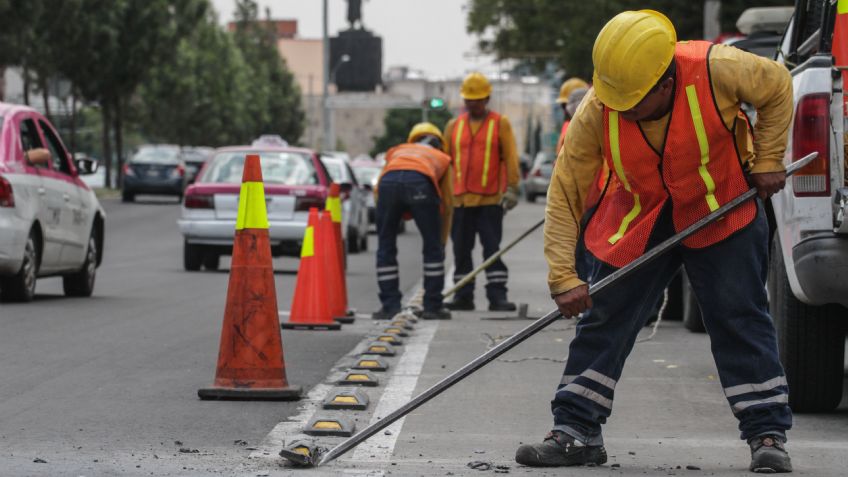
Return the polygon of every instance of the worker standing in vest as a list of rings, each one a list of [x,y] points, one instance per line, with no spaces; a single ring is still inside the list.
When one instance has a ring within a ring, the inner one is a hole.
[[[560,105],[563,113],[564,119],[559,138],[556,147],[557,154],[561,148],[564,140],[566,131],[578,104],[579,100],[575,102],[570,100],[571,94],[576,90],[581,89],[585,93],[589,86],[584,80],[573,76],[562,83],[556,103]],[[574,105],[569,111],[568,104]]]
[[[792,84],[788,71],[778,63],[731,47],[701,41],[677,42],[675,28],[659,11],[625,11],[607,22],[593,45],[594,83],[572,121],[554,173],[548,196],[544,243],[550,293],[564,317],[581,316],[570,348],[564,374],[552,402],[553,428],[542,443],[518,447],[516,461],[533,466],[600,464],[607,460],[601,428],[611,413],[615,388],[636,337],[681,263],[692,283],[710,339],[721,386],[752,455],[750,469],[755,472],[791,472],[792,465],[784,446],[792,421],[785,374],[778,357],[776,334],[768,309],[765,285],[768,255],[768,227],[762,201],[785,186],[783,158],[793,109]],[[746,203],[685,240],[682,245],[591,297],[587,286],[575,273],[574,245],[580,232],[594,260],[587,282],[595,283],[747,190],[750,184],[758,189],[760,199]],[[591,218],[584,218],[584,202],[596,172],[605,162],[611,171],[608,185]],[[755,106],[759,118],[752,132],[739,108],[743,101]]]
[[[518,203],[520,177],[518,153],[511,125],[506,117],[488,109],[492,86],[481,73],[470,73],[461,84],[461,95],[464,100],[466,112],[448,122],[445,131],[453,166],[453,196],[454,214],[451,234],[455,264],[454,282],[461,281],[473,268],[472,253],[477,235],[479,235],[485,260],[499,251],[505,213]],[[486,271],[486,293],[491,311],[511,311],[516,309],[515,304],[507,300],[508,269],[499,258]],[[447,303],[448,309],[474,311],[474,280],[456,292],[453,302]]]
[[[451,319],[451,314],[443,305],[442,292],[444,285],[444,249],[451,225],[452,205],[452,183],[450,157],[444,153],[444,139],[439,128],[430,123],[419,123],[411,129],[407,142],[392,148],[386,153],[386,163],[377,184],[376,220],[378,239],[378,249],[376,254],[377,277],[382,308],[373,314],[373,319],[391,319],[400,311],[402,296],[399,287],[399,269],[397,261],[397,237],[404,214],[410,214],[423,238],[423,274],[424,280],[423,319]]]

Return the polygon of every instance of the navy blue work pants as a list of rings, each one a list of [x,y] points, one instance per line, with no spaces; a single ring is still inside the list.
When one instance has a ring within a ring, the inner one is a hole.
[[[376,220],[378,239],[378,247],[376,255],[377,277],[379,288],[379,296],[384,310],[390,312],[400,311],[402,295],[399,288],[399,269],[397,261],[397,238],[403,213],[410,212],[422,236],[423,243],[424,307],[425,311],[435,311],[442,308],[442,292],[444,285],[444,247],[441,241],[441,219],[440,208],[441,200],[433,183],[426,175],[413,171],[397,170],[388,172],[380,179],[378,199],[376,207]]]
[[[487,259],[499,251],[502,236],[504,211],[500,205],[491,205],[474,207],[459,207],[454,209],[452,228],[451,233],[455,263],[454,282],[458,282],[473,270],[472,252],[475,244],[476,237],[479,236],[483,251],[483,259]],[[487,277],[486,294],[489,301],[505,301],[507,296],[508,269],[501,259],[497,259],[485,272]],[[456,300],[473,300],[475,281],[472,281],[455,293]]]
[[[562,431],[589,445],[602,445],[601,426],[611,414],[615,388],[636,338],[655,308],[666,286],[680,266],[684,265],[700,306],[723,390],[733,413],[738,420],[742,440],[768,433],[784,436],[792,424],[792,415],[788,405],[788,389],[783,368],[779,361],[775,327],[768,312],[765,284],[768,265],[768,226],[760,203],[758,215],[751,224],[725,240],[703,249],[676,248],[593,296],[593,307],[579,320],[562,379],[552,402],[554,429]],[[665,208],[648,243],[650,248],[674,234],[669,206]],[[597,282],[616,270],[596,259],[590,262],[589,282]]]

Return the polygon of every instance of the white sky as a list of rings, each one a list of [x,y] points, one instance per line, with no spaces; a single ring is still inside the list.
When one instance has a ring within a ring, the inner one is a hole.
[[[431,78],[456,77],[477,69],[494,71],[496,67],[491,57],[476,57],[476,38],[466,32],[466,0],[364,0],[362,9],[364,26],[383,39],[383,62],[384,72],[388,67],[405,65],[422,70]],[[320,38],[322,33],[322,0],[258,0],[263,19],[266,6],[270,8],[273,19],[297,18],[299,38]],[[329,0],[329,32],[332,37],[340,30],[347,29],[347,2],[343,0]],[[212,0],[212,4],[219,14],[220,22],[225,23],[232,19],[236,0]]]

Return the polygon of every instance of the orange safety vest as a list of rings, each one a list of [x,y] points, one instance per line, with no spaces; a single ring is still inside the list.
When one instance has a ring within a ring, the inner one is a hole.
[[[430,179],[441,197],[440,182],[449,168],[451,160],[449,156],[443,152],[426,145],[406,143],[393,147],[387,153],[385,158],[386,164],[381,172],[380,179],[386,172],[397,170],[406,170],[415,171],[425,175]]]
[[[476,134],[472,134],[470,126],[470,117],[468,113],[464,113],[458,117],[453,129],[450,144],[450,154],[453,159],[454,171],[454,195],[461,195],[468,192],[483,195],[494,195],[504,192],[507,186],[506,175],[506,164],[501,160],[499,134],[501,115],[490,111],[478,130]]]
[[[604,159],[612,173],[606,190],[595,213],[589,221],[585,233],[585,243],[594,256],[615,267],[621,267],[642,255],[661,210],[669,197],[673,205],[673,222],[676,231],[680,231],[710,213],[748,189],[735,140],[735,127],[727,129],[714,100],[709,70],[709,54],[712,43],[702,41],[678,42],[675,53],[676,69],[675,95],[663,152],[656,151],[646,140],[638,123],[622,119],[617,111],[604,107],[604,124],[605,132]],[[756,204],[750,201],[685,240],[682,244],[691,248],[702,248],[715,244],[748,225],[756,215]]]

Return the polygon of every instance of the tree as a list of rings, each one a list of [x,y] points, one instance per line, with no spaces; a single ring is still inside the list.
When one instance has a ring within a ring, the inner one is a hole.
[[[251,136],[269,133],[278,134],[293,143],[298,141],[303,132],[305,116],[301,103],[300,91],[277,48],[275,34],[270,21],[260,22],[257,3],[253,0],[238,0],[236,5],[235,20],[235,42],[245,59],[249,67],[248,89],[249,97],[247,104]]]
[[[370,154],[373,156],[386,151],[392,147],[405,142],[412,127],[422,120],[421,109],[391,109],[386,112],[384,119],[385,131],[382,136],[374,138],[375,142]],[[433,110],[429,112],[429,121],[443,130],[451,116],[450,112],[446,110]]]
[[[494,54],[500,59],[515,59],[535,72],[543,72],[547,63],[553,61],[570,75],[576,75],[587,79],[591,78],[592,68],[591,53],[596,35],[607,21],[620,11],[650,8],[666,13],[675,25],[679,39],[698,39],[702,37],[703,19],[703,1],[655,0],[642,1],[630,0],[604,0],[588,3],[584,0],[471,0],[467,21],[467,31],[482,36],[478,43],[481,50]],[[721,11],[721,25],[723,31],[735,31],[735,21],[744,9],[757,6],[786,5],[786,0],[723,0]]]
[[[248,67],[232,36],[219,27],[214,14],[210,11],[191,33],[179,42],[173,62],[159,64],[153,68],[147,80],[142,84],[134,109],[138,112],[139,120],[145,133],[158,141],[186,145],[199,145],[218,146],[243,142],[249,138],[250,130],[246,125],[249,121],[247,114],[248,90]]]

